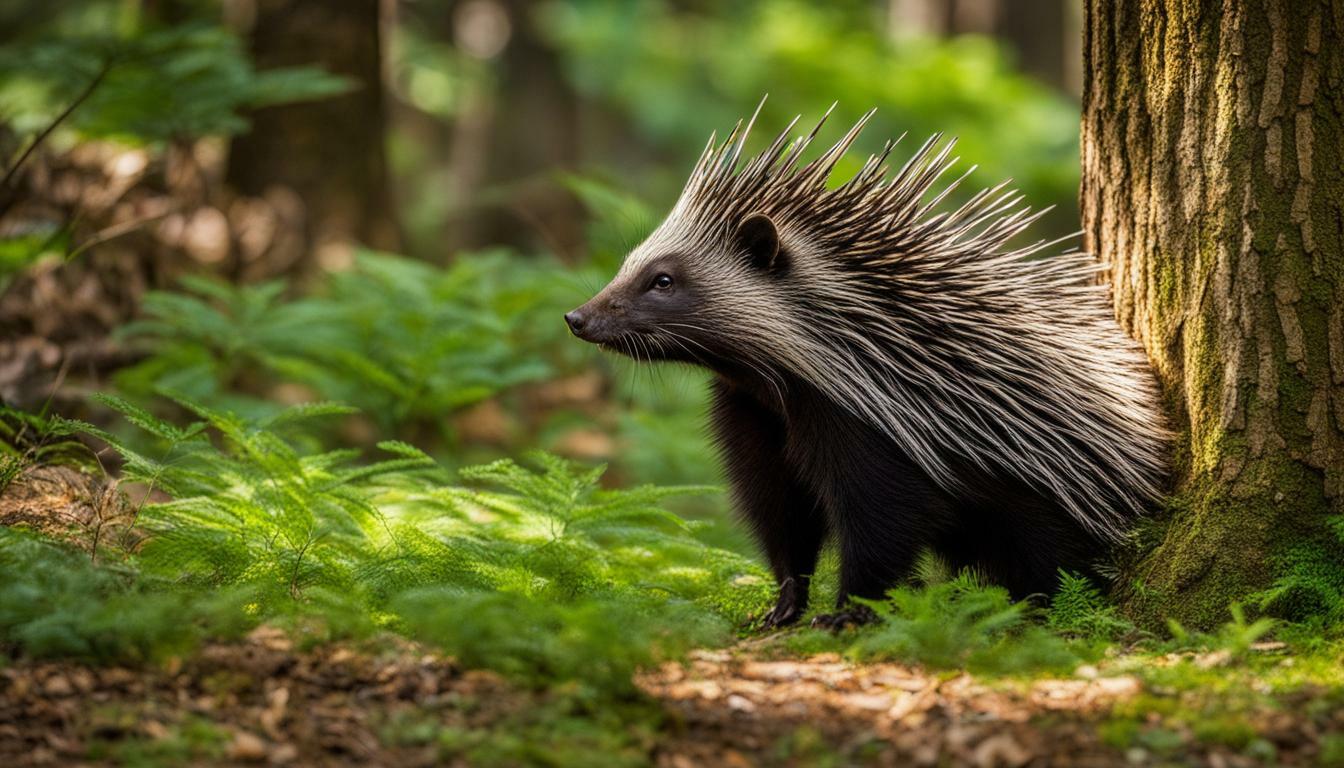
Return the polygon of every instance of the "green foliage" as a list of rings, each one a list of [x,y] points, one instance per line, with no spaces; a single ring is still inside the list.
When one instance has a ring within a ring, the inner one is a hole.
[[[1097,587],[1088,579],[1079,575],[1061,571],[1059,590],[1052,596],[1046,624],[1057,633],[1080,638],[1114,640],[1135,630],[1133,625],[1118,614],[1116,606],[1108,602]]]
[[[659,222],[657,215],[643,200],[621,189],[618,183],[591,175],[565,174],[559,178],[565,187],[577,196],[593,217],[586,229],[587,238],[594,262],[606,273],[614,273],[627,253],[652,232]]]
[[[1261,640],[1278,626],[1278,621],[1268,617],[1262,617],[1252,622],[1248,622],[1243,607],[1236,602],[1228,607],[1233,620],[1222,625],[1216,633],[1190,632],[1174,619],[1168,619],[1168,626],[1176,647],[1226,652],[1231,659],[1240,659],[1246,656],[1253,644]]]
[[[543,349],[563,331],[555,286],[562,285],[557,268],[537,263],[524,270],[500,253],[464,257],[446,269],[392,256],[363,252],[352,270],[329,275],[312,295],[286,301],[283,283],[236,287],[199,278],[184,279],[188,293],[154,292],[143,300],[145,319],[123,328],[124,336],[153,353],[146,361],[118,375],[122,389],[142,397],[158,390],[257,417],[275,413],[279,406],[264,397],[281,383],[300,384],[320,398],[351,403],[379,421],[386,434],[414,422],[439,431],[440,437],[452,443],[444,416],[520,383],[538,380],[552,372]]]
[[[222,28],[191,25],[116,35],[86,31],[75,34],[47,36],[5,47],[0,60],[0,109],[20,131],[36,133],[66,108],[79,103],[66,122],[84,136],[150,141],[238,133],[248,127],[241,114],[244,109],[330,96],[348,90],[349,82],[312,68],[286,68],[257,73],[236,36]]]
[[[109,432],[83,425],[121,456],[123,478],[166,493],[172,500],[146,504],[137,517],[149,537],[137,553],[124,553],[131,570],[115,572],[90,566],[37,568],[39,558],[16,546],[9,557],[30,579],[10,586],[0,638],[26,652],[96,658],[148,657],[211,634],[209,595],[230,595],[232,616],[244,623],[267,621],[300,628],[310,640],[365,634],[383,626],[440,645],[468,664],[493,667],[535,686],[571,680],[588,696],[629,695],[636,668],[724,637],[726,627],[766,594],[759,569],[740,556],[701,544],[691,533],[693,526],[661,507],[669,498],[706,489],[642,487],[607,491],[598,486],[603,468],[585,469],[544,453],[531,456],[534,469],[506,460],[460,472],[473,487],[454,486],[432,459],[406,443],[383,441],[384,460],[360,464],[354,451],[309,452],[277,430],[300,430],[308,421],[347,414],[348,407],[317,403],[293,407],[264,420],[249,420],[183,400],[178,404],[200,420],[179,427],[124,399],[101,395],[100,401],[149,437],[150,449],[132,448]]]
[[[676,601],[609,597],[567,602],[528,598],[516,593],[427,588],[406,593],[393,604],[411,636],[440,646],[468,667],[488,667],[535,686],[564,681],[579,685],[583,691],[632,695],[635,691],[632,675],[641,667],[676,656],[696,646],[721,643],[727,636],[725,621],[690,604]]]
[[[202,587],[244,585],[253,588],[265,614],[316,587],[337,591],[357,589],[356,568],[371,551],[369,531],[384,522],[363,486],[386,474],[433,467],[432,460],[398,443],[381,446],[395,457],[368,465],[352,465],[348,451],[304,456],[273,431],[191,403],[181,403],[204,420],[180,429],[125,401],[105,395],[99,399],[156,439],[160,448],[154,455],[131,449],[111,435],[97,431],[124,458],[123,476],[174,496],[172,501],[146,506],[140,517],[152,537],[140,554],[146,569]],[[349,412],[343,407],[309,405],[287,410],[268,421],[267,425],[292,424],[303,419]],[[211,428],[223,445],[218,450],[205,433]]]
[[[169,725],[159,738],[137,737],[122,739],[95,738],[90,742],[86,756],[91,760],[128,767],[147,768],[154,766],[195,765],[219,760],[224,757],[229,737],[227,730],[198,715],[191,715],[179,724]],[[135,718],[134,714],[128,713],[127,718]]]
[[[1270,588],[1249,597],[1252,604],[1273,614],[1323,630],[1329,630],[1344,626],[1344,514],[1326,518],[1327,533],[1332,538],[1322,541],[1305,541],[1298,544],[1277,560],[1281,575]]]
[[[86,556],[16,530],[0,527],[0,570],[7,575],[0,585],[0,647],[35,657],[71,657],[88,661],[130,662],[159,659],[188,649],[204,636],[229,637],[239,634],[250,622],[238,593],[193,593],[175,589],[171,585],[147,581],[123,569],[94,566]]]
[[[725,131],[770,92],[758,124],[765,133],[779,130],[798,113],[812,121],[831,102],[840,103],[833,120],[845,126],[871,107],[880,107],[848,167],[838,169],[839,177],[858,166],[863,154],[908,131],[917,141],[938,131],[960,137],[959,151],[983,165],[975,179],[992,184],[1011,176],[1036,205],[1059,204],[1062,213],[1048,227],[1062,233],[1076,229],[1077,152],[1077,106],[1013,71],[1000,49],[989,39],[970,37],[940,40],[909,36],[890,37],[874,20],[872,6],[864,3],[807,3],[796,0],[765,0],[691,8],[654,1],[568,0],[546,4],[539,17],[543,30],[563,52],[569,78],[583,94],[626,113],[644,137],[684,160],[640,173],[641,193],[662,199],[678,190],[692,155],[700,151],[711,130]],[[614,177],[631,181],[630,167],[623,161]]]
[[[569,339],[560,316],[584,295],[570,271],[549,260],[493,252],[464,255],[443,268],[400,257],[362,252],[350,271],[328,275],[301,298],[281,282],[235,287],[197,277],[183,280],[185,292],[155,291],[144,298],[143,317],[120,330],[129,343],[149,354],[143,362],[117,373],[118,388],[134,401],[149,405],[160,392],[261,420],[281,411],[278,399],[311,398],[352,403],[362,415],[327,422],[317,433],[325,445],[372,442],[377,436],[402,438],[460,461],[478,447],[462,444],[449,418],[457,411],[489,398],[510,398],[517,387],[593,364],[610,367],[615,399],[627,405],[601,427],[617,437],[616,476],[622,482],[688,483],[715,477],[715,458],[704,433],[705,373],[685,368],[640,366],[614,357],[597,358],[593,349]],[[558,409],[534,427],[522,423],[505,435],[510,444],[550,446],[570,430],[595,428],[592,412]],[[700,510],[723,516],[699,501]],[[716,542],[730,538],[719,531]]]
[[[900,587],[888,592],[888,600],[867,603],[879,616],[879,625],[860,634],[848,651],[857,660],[890,660],[942,668],[967,668],[989,672],[1008,673],[1043,669],[1065,671],[1076,665],[1080,658],[1069,645],[1032,620],[1027,603],[1014,603],[1003,588],[982,585],[971,573],[963,572],[951,580],[922,588]]]
[[[94,464],[92,456],[86,447],[74,437],[70,423],[42,412],[26,412],[0,404],[0,495],[32,465],[62,465],[89,468]]]
[[[1320,765],[1330,768],[1338,768],[1344,765],[1344,733],[1326,734],[1322,739],[1322,743],[1320,755]]]
[[[514,713],[497,726],[486,728],[441,727],[436,721],[420,728],[418,742],[436,745],[441,760],[472,765],[503,766],[542,765],[558,768],[632,768],[648,765],[654,726],[662,715],[655,705],[637,701],[603,701],[599,707],[579,696],[561,695],[523,712]]]
[[[5,289],[12,279],[40,261],[49,257],[62,258],[69,248],[67,229],[48,226],[35,226],[30,231],[0,236],[0,290]]]

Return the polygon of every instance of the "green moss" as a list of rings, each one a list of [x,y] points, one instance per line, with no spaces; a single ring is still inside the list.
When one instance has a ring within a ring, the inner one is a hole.
[[[1129,617],[1144,628],[1160,630],[1171,617],[1190,627],[1207,630],[1226,620],[1228,606],[1265,585],[1255,552],[1263,551],[1263,531],[1245,523],[1232,509],[1245,510],[1245,505],[1214,490],[1203,493],[1193,492],[1173,506],[1181,512],[1168,521],[1163,542],[1139,564],[1137,578],[1148,587],[1143,595],[1131,595],[1124,608]],[[1237,553],[1237,557],[1227,557],[1227,553]]]
[[[90,760],[105,761],[124,766],[150,767],[187,765],[216,760],[222,757],[228,737],[222,728],[203,718],[192,716],[180,724],[173,726],[160,738],[133,737],[124,740],[94,739],[89,744],[86,755]]]
[[[1240,751],[1258,737],[1257,731],[1243,715],[1223,715],[1210,718],[1200,718],[1191,725],[1196,738],[1205,743],[1221,744]]]
[[[1325,768],[1344,768],[1344,734],[1328,734],[1322,737],[1319,760],[1319,764]]]
[[[1104,722],[1098,728],[1098,734],[1103,743],[1117,749],[1125,749],[1135,744],[1141,731],[1140,724],[1137,720],[1130,718],[1122,718]]]
[[[1160,630],[1170,617],[1191,628],[1205,630],[1226,621],[1228,605],[1246,601],[1259,610],[1274,607],[1260,596],[1292,572],[1292,564],[1302,561],[1302,547],[1318,547],[1329,540],[1321,510],[1327,508],[1319,473],[1283,457],[1246,463],[1234,482],[1219,482],[1209,479],[1189,482],[1184,491],[1169,502],[1158,545],[1128,567],[1127,589],[1118,591],[1125,614],[1143,628]],[[1275,615],[1296,620],[1303,618],[1300,612],[1275,611]],[[1144,585],[1144,590],[1132,589],[1136,580]]]

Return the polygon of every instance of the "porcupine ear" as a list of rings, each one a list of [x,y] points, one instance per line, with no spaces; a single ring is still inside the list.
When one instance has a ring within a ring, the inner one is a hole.
[[[761,213],[754,213],[747,216],[739,225],[736,232],[736,237],[739,244],[746,252],[753,266],[766,271],[781,267],[783,262],[780,251],[780,242],[778,229],[770,217]]]

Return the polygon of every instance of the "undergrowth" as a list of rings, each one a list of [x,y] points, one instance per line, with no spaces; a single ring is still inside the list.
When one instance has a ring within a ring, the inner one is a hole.
[[[5,571],[17,575],[6,587],[0,641],[21,654],[122,661],[161,658],[204,638],[230,636],[261,621],[291,626],[312,642],[392,630],[432,643],[469,664],[494,668],[524,683],[540,685],[569,681],[593,695],[629,694],[634,670],[696,644],[722,642],[730,627],[766,598],[766,580],[750,560],[699,543],[688,523],[660,506],[671,496],[705,492],[703,488],[600,489],[601,468],[584,468],[547,454],[533,454],[527,466],[506,460],[460,472],[461,485],[426,455],[404,443],[382,442],[383,459],[361,464],[355,451],[306,452],[292,435],[314,420],[346,414],[347,406],[309,403],[253,422],[183,400],[178,405],[200,419],[179,427],[117,397],[100,400],[152,438],[153,450],[133,449],[105,430],[82,424],[122,456],[122,478],[171,497],[136,510],[136,523],[149,537],[133,551],[98,553],[103,564],[12,531],[4,531]]]
[[[1270,588],[1249,597],[1255,606],[1313,628],[1318,632],[1344,625],[1344,515],[1332,515],[1326,519],[1327,536],[1325,540],[1303,541],[1278,558],[1278,565],[1282,574]]]
[[[0,639],[11,650],[38,657],[68,657],[91,662],[123,662],[156,661],[188,651],[204,637],[229,638],[238,636],[255,622],[245,609],[246,601],[240,592],[200,593],[179,589],[172,584],[144,577],[130,568],[93,565],[88,556],[22,531],[0,527],[0,572],[7,574],[0,588]]]
[[[104,441],[121,461],[121,480],[149,500],[131,511],[138,537],[109,538],[91,555],[18,530],[0,528],[0,636],[8,654],[124,663],[163,660],[211,639],[232,639],[263,623],[287,627],[303,643],[398,633],[441,649],[466,666],[493,669],[526,686],[565,690],[574,707],[636,698],[635,672],[696,647],[722,646],[773,597],[771,581],[755,562],[698,540],[695,525],[665,508],[674,497],[711,491],[700,487],[601,488],[602,467],[584,467],[545,453],[451,471],[408,443],[383,441],[375,458],[353,449],[316,450],[313,425],[352,414],[350,406],[314,402],[247,419],[179,397],[174,408],[196,418],[180,426],[116,396],[98,399],[142,434],[133,442],[96,426],[55,418],[31,419],[28,429],[58,442],[81,430]],[[996,674],[1068,673],[1120,644],[1140,654],[1213,653],[1218,664],[1242,664],[1277,625],[1232,609],[1232,620],[1216,633],[1197,635],[1173,623],[1168,640],[1137,632],[1088,580],[1065,572],[1051,601],[1013,602],[1005,590],[982,583],[973,572],[952,573],[933,556],[923,559],[916,584],[900,586],[873,603],[876,625],[835,635],[806,629],[785,633],[775,646],[794,654],[837,650],[856,662],[885,661]],[[445,751],[485,748],[467,733]]]
[[[954,572],[941,560],[927,551],[918,561],[913,581],[890,590],[885,600],[863,601],[875,614],[873,625],[833,635],[809,632],[787,636],[781,645],[790,653],[838,652],[857,662],[888,661],[940,669],[965,669],[987,674],[1063,673],[1094,659],[1116,638],[1133,630],[1087,579],[1068,573],[1060,573],[1061,585],[1047,606],[1034,601],[1014,601],[1005,589],[984,582],[973,570]]]
[[[877,628],[860,636],[847,651],[856,660],[890,660],[941,668],[964,668],[993,672],[1011,672],[1033,670],[1071,670],[1080,660],[1074,648],[1036,622],[1032,622],[1028,603],[1012,601],[1005,589],[981,584],[971,572],[962,572],[950,580],[922,587],[898,587],[888,593],[889,600],[868,603],[878,615]]]
[[[362,252],[351,269],[329,274],[303,297],[286,296],[291,287],[280,281],[238,286],[200,277],[184,277],[181,291],[154,291],[143,299],[143,318],[120,329],[119,335],[150,356],[116,376],[120,389],[144,400],[161,391],[249,417],[268,417],[281,409],[276,393],[349,402],[388,435],[416,427],[450,446],[455,442],[445,416],[522,383],[539,381],[555,373],[556,341],[566,331],[559,319],[570,298],[564,290],[574,279],[542,260],[532,260],[525,269],[502,253],[466,254],[445,268],[391,255]]]

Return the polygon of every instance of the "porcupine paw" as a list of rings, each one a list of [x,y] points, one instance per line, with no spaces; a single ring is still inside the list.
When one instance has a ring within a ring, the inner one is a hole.
[[[804,611],[791,600],[787,601],[781,598],[779,603],[761,619],[759,626],[761,630],[768,630],[780,628],[794,624],[800,619]]]
[[[855,627],[876,622],[878,617],[871,608],[861,605],[852,605],[833,613],[816,615],[812,620],[811,627],[816,628],[837,631],[850,627]]]
[[[758,626],[762,630],[768,630],[780,628],[794,624],[801,618],[806,609],[807,603],[806,588],[801,586],[793,579],[788,579],[781,585],[776,605],[761,620]]]

